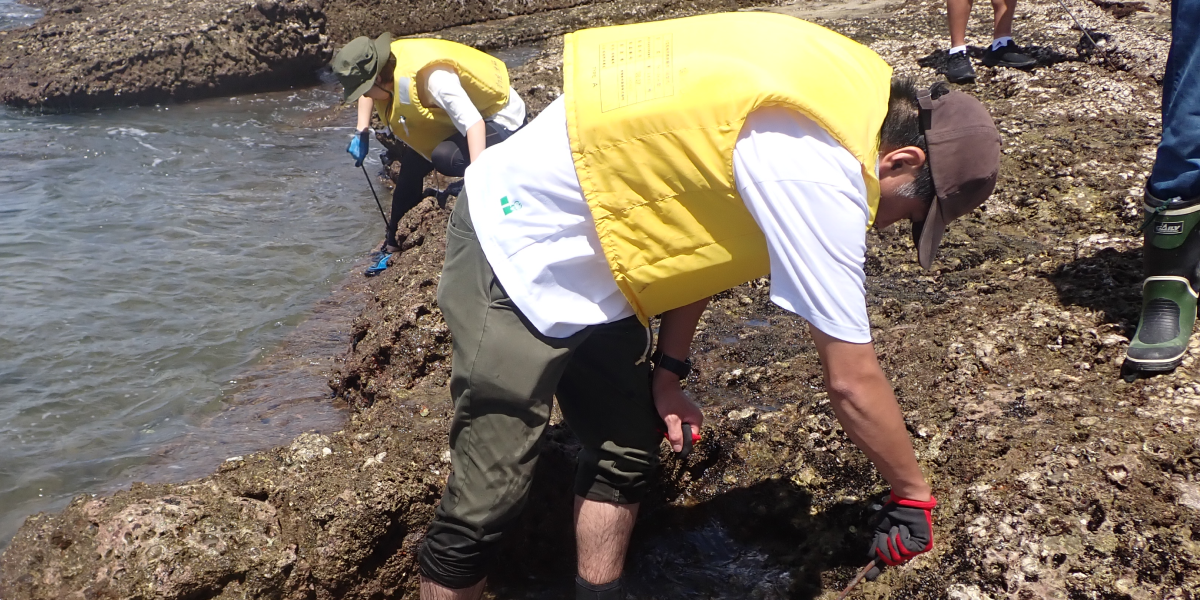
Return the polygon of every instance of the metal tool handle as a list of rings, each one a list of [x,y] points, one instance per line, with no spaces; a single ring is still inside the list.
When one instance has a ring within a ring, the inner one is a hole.
[[[385,229],[389,226],[388,219],[385,213],[378,196],[376,193],[370,176],[363,165],[359,165],[368,182],[370,188],[377,204],[377,206],[385,224]]]

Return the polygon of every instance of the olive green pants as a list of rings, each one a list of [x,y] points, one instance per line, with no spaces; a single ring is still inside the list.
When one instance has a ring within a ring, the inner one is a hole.
[[[455,412],[449,436],[453,470],[419,555],[423,575],[452,589],[471,587],[485,576],[489,554],[523,508],[539,452],[539,442],[550,415],[554,396],[567,422],[582,443],[574,492],[590,500],[626,504],[641,502],[658,463],[659,420],[650,392],[649,332],[634,318],[589,327],[567,338],[546,338],[529,323],[498,282],[474,234],[466,193],[461,194],[448,223],[446,258],[437,298],[453,338],[453,362],[450,386]]]

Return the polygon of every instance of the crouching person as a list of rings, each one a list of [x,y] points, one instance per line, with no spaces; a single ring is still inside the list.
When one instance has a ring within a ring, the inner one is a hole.
[[[453,335],[452,393],[455,409],[450,435],[453,472],[421,549],[422,599],[480,597],[490,554],[523,507],[554,397],[583,446],[574,487],[579,599],[621,598],[621,573],[633,523],[656,468],[663,421],[673,449],[682,449],[682,424],[700,429],[702,413],[681,389],[695,327],[710,295],[770,273],[772,301],[810,322],[834,410],[845,431],[876,465],[893,490],[869,553],[883,565],[899,564],[932,547],[932,496],[914,455],[899,407],[873,350],[864,296],[866,229],[911,219],[920,263],[928,269],[948,222],[982,204],[995,186],[1000,138],[986,109],[969,95],[940,89],[918,92],[911,82],[891,80],[891,69],[871,50],[826,29],[788,16],[759,13],[733,13],[580,31],[565,38],[563,96],[507,141],[504,152],[488,152],[472,166],[449,222],[439,304]],[[652,347],[648,319],[662,314],[657,345]]]
[[[526,116],[524,103],[509,83],[508,73],[503,61],[473,48],[446,40],[413,38],[392,40],[390,33],[375,38],[357,37],[341,49],[333,60],[333,71],[343,85],[345,102],[357,102],[357,129],[347,149],[359,168],[368,153],[372,110],[387,125],[393,135],[404,143],[404,150],[398,158],[401,166],[393,193],[384,249],[388,252],[397,252],[396,231],[400,218],[423,198],[423,178],[436,168],[442,174],[461,178],[467,166],[481,155],[484,149],[503,141],[523,125]]]

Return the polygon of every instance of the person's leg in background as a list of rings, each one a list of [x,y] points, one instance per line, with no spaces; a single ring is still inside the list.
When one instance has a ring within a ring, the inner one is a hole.
[[[953,83],[972,83],[975,79],[975,73],[967,53],[966,32],[972,6],[974,0],[947,0],[947,20],[951,41],[948,57],[947,69],[945,74],[948,80]]]
[[[1036,60],[1022,52],[1012,39],[1012,26],[1017,0],[992,0],[994,22],[992,43],[985,52],[983,61],[985,65],[1019,68],[1027,68],[1036,64]],[[973,0],[947,0],[947,20],[951,41],[945,75],[951,83],[973,83],[976,77],[967,52],[966,32],[973,3]]]
[[[992,0],[994,15],[993,41],[990,47],[985,53],[983,63],[990,66],[1000,66],[1016,68],[1026,68],[1036,65],[1036,59],[1024,54],[1012,39],[1012,26],[1017,0]]]
[[[474,234],[465,192],[459,198],[448,224],[446,257],[437,300],[453,336],[453,357],[450,387],[455,409],[449,437],[453,470],[418,555],[422,575],[421,598],[474,600],[482,594],[487,564],[503,534],[523,510],[539,451],[541,434],[549,419],[553,394],[575,348],[590,336],[591,327],[566,338],[546,338],[528,323],[498,282]]]
[[[992,0],[992,4],[994,15],[994,23],[993,40],[998,40],[1004,38],[1011,38],[1012,34],[1012,24],[1017,0]]]
[[[966,31],[974,0],[947,0],[947,21],[950,34],[952,51],[960,49],[965,53],[966,47]]]
[[[630,538],[640,503],[646,494],[657,466],[662,437],[657,428],[661,423],[650,392],[649,333],[634,316],[620,321],[598,326],[573,354],[556,392],[565,419],[582,443],[575,483],[575,519],[577,546],[577,600],[605,600],[623,598],[621,577]]]
[[[1195,42],[1200,33],[1200,0],[1175,0],[1172,4],[1172,42],[1163,80],[1162,137],[1145,193],[1144,260],[1143,304],[1137,331],[1129,346],[1123,375],[1128,379],[1136,378],[1139,373],[1169,372],[1179,365],[1186,350],[1196,316],[1197,294],[1200,289],[1200,201],[1200,45]]]
[[[389,252],[395,252],[399,250],[399,244],[396,239],[396,233],[400,219],[423,198],[423,179],[433,170],[433,164],[409,146],[404,145],[402,153],[398,160],[401,166],[395,184],[392,196],[391,211],[386,234],[385,249]]]
[[[1162,137],[1148,184],[1148,190],[1154,197],[1167,200],[1176,198],[1189,199],[1200,196],[1200,45],[1196,42],[1200,33],[1200,0],[1175,0],[1172,4],[1172,42],[1163,80]]]

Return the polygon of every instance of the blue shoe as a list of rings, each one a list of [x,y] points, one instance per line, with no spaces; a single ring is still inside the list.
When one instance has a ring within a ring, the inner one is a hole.
[[[390,257],[393,255],[389,253],[384,253],[375,264],[364,271],[364,275],[368,277],[376,276],[387,269]]]

